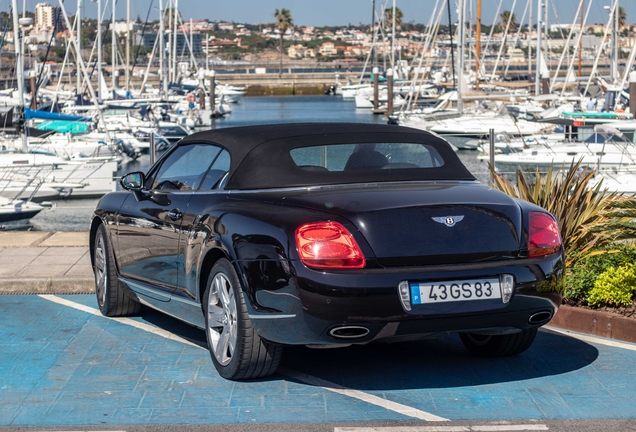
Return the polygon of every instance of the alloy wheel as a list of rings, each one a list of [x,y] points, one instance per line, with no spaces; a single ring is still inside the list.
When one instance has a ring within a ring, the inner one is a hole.
[[[210,288],[210,292],[208,297],[207,318],[207,325],[208,339],[211,346],[211,351],[219,364],[225,366],[231,361],[236,347],[237,339],[237,307],[233,289],[229,280],[226,275],[220,272],[215,275]]]
[[[95,249],[95,255],[94,260],[97,297],[100,304],[100,307],[104,305],[106,300],[107,285],[108,281],[107,276],[108,272],[107,270],[106,253],[104,239],[102,235],[97,235],[97,243]]]

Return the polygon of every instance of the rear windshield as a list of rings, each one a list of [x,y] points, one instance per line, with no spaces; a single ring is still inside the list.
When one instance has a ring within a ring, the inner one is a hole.
[[[406,133],[396,128],[395,132],[345,133],[302,135],[266,141],[251,149],[242,159],[235,158],[236,165],[231,168],[226,189],[248,190],[285,187],[331,185],[338,184],[434,180],[474,180],[473,176],[463,165],[448,143],[436,136],[426,133]]]
[[[334,144],[290,149],[290,155],[297,167],[307,170],[320,171],[342,171],[388,169],[438,168],[444,166],[444,161],[437,151],[429,145],[416,143],[365,143],[363,144]]]

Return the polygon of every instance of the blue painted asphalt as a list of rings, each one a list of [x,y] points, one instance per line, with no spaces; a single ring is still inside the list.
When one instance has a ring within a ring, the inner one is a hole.
[[[0,426],[57,426],[303,422],[413,421],[407,415],[280,375],[254,382],[230,382],[218,377],[206,350],[156,335],[120,322],[91,314],[35,296],[0,296]],[[413,343],[362,346],[336,350],[312,350],[302,347],[286,349],[283,366],[287,369],[306,374],[400,404],[453,420],[564,419],[621,418],[636,417],[636,351],[587,342],[542,330],[531,348],[524,355],[503,359],[480,359],[469,354],[456,336]],[[149,312],[132,319],[163,329],[205,347],[203,332],[156,313]],[[96,308],[94,296],[61,296],[73,302]]]

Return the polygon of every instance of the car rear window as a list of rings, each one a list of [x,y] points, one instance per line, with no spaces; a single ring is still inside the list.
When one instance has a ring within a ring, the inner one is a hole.
[[[385,132],[327,133],[322,134],[294,135],[265,141],[251,149],[242,159],[237,158],[231,168],[225,189],[251,190],[286,187],[405,181],[474,180],[474,176],[465,168],[449,144],[439,137],[423,132],[404,133],[401,128],[396,128],[394,133],[389,129]]]
[[[290,155],[297,167],[312,171],[342,171],[388,169],[407,169],[436,168],[444,166],[444,161],[438,152],[429,145],[417,143],[365,143],[361,144],[334,144],[290,149]]]

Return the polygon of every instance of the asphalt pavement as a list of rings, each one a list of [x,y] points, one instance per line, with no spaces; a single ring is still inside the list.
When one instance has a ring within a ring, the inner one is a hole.
[[[0,308],[0,430],[147,430],[178,430],[386,432],[481,431],[531,430],[622,431],[636,430],[636,405],[636,344],[549,328],[541,330],[533,346],[521,356],[499,359],[481,359],[468,354],[457,336],[391,345],[377,344],[332,350],[313,350],[303,347],[287,348],[280,372],[268,379],[245,382],[226,381],[216,373],[206,348],[204,332],[150,310],[131,318],[105,318],[98,312],[93,292],[94,281],[90,265],[87,233],[0,232],[0,294]]]

